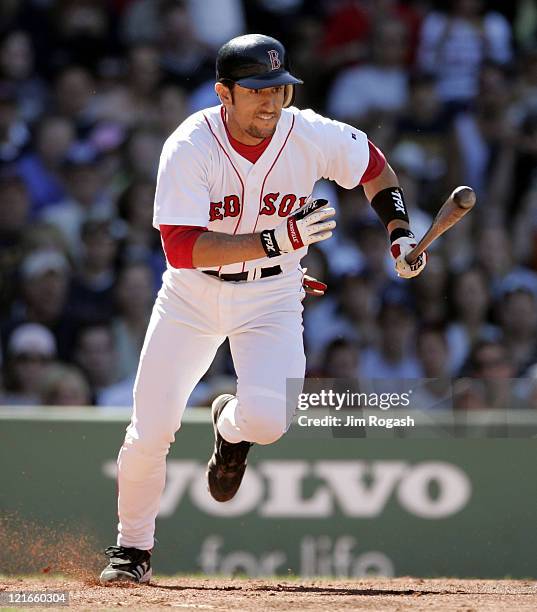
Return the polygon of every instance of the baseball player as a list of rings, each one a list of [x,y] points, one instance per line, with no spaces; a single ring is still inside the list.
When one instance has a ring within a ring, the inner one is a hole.
[[[427,263],[424,255],[410,267],[403,257],[415,244],[398,179],[380,152],[359,129],[292,106],[294,86],[303,82],[289,72],[285,49],[280,42],[267,36],[255,34],[233,38],[217,54],[215,90],[222,104],[193,114],[173,132],[164,145],[159,165],[153,223],[160,231],[168,267],[151,316],[135,382],[133,415],[118,457],[118,544],[105,550],[110,562],[100,575],[102,584],[123,580],[142,583],[150,581],[155,522],[165,481],[166,457],[191,392],[210,365],[220,344],[228,337],[237,377],[237,394],[218,396],[212,406],[215,446],[207,467],[208,492],[221,503],[235,496],[245,472],[247,456],[252,444],[272,444],[286,432],[300,393],[286,393],[286,378],[303,380],[305,369],[302,328],[303,274],[300,263],[310,244],[329,239],[335,226],[334,211],[327,201],[309,199],[317,179],[327,178],[350,190],[360,185],[388,231],[396,270],[405,279],[419,274]]]

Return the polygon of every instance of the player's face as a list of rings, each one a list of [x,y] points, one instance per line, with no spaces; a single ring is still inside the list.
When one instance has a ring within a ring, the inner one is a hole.
[[[245,144],[256,144],[261,140],[273,135],[276,129],[277,123],[280,118],[284,101],[285,87],[281,86],[256,90],[244,88],[236,84],[233,91],[233,97],[230,105],[226,104],[226,108],[228,116],[228,127],[234,137]]]

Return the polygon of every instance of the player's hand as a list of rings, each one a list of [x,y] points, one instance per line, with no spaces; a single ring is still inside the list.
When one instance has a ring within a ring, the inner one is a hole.
[[[426,265],[427,257],[425,252],[420,255],[416,261],[410,264],[406,261],[405,256],[416,246],[417,242],[414,236],[405,236],[397,239],[392,243],[390,248],[391,254],[395,262],[395,268],[399,277],[406,278],[411,278],[420,274]]]
[[[336,224],[334,219],[335,209],[328,206],[328,201],[324,199],[317,199],[308,202],[288,216],[289,217],[274,229],[261,232],[261,242],[268,257],[276,257],[283,253],[288,253],[308,245],[325,240],[331,237]]]

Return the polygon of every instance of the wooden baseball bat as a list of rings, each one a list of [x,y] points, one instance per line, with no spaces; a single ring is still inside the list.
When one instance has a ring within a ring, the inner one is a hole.
[[[457,186],[441,207],[434,219],[430,227],[418,243],[405,257],[407,263],[411,264],[423,253],[430,244],[450,228],[462,219],[473,207],[476,201],[476,196],[474,191],[471,187],[465,186]]]

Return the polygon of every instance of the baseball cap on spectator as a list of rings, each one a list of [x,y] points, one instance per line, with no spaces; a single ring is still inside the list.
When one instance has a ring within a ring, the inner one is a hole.
[[[28,323],[18,326],[12,333],[8,341],[7,352],[11,355],[15,356],[23,354],[31,354],[51,358],[55,357],[57,352],[56,341],[50,330],[44,326],[36,323]]]
[[[507,274],[500,282],[497,288],[497,298],[502,298],[509,294],[521,291],[532,294],[537,299],[537,273],[531,270],[522,268],[520,267]]]
[[[21,271],[22,277],[26,280],[35,278],[49,272],[64,273],[69,270],[69,265],[67,260],[63,254],[59,251],[48,249],[46,250],[37,250],[30,253],[22,262]]]

